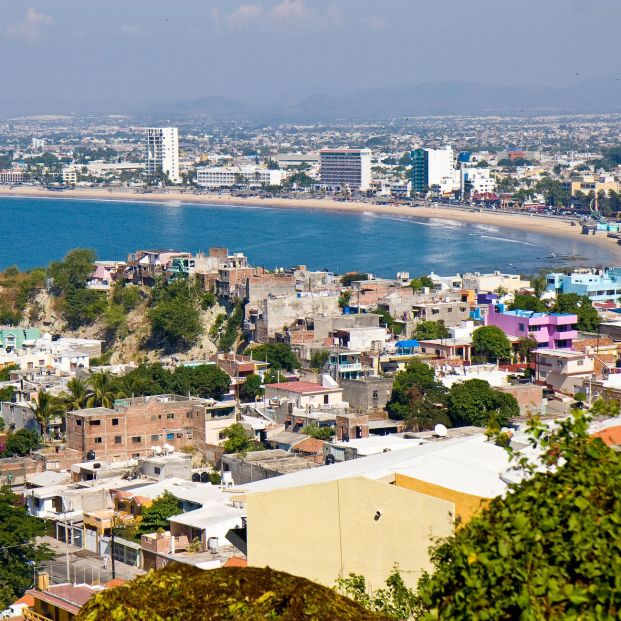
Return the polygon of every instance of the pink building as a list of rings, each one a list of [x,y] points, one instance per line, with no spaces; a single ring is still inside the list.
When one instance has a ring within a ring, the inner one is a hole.
[[[507,336],[516,338],[525,337],[535,338],[539,348],[558,349],[572,349],[574,340],[577,336],[577,327],[578,317],[574,314],[539,313],[522,310],[504,310],[503,305],[491,305],[484,324],[498,326]]]

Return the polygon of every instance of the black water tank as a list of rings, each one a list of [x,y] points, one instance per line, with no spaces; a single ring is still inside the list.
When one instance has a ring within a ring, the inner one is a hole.
[[[91,450],[88,451],[86,455],[86,459],[87,461],[91,461],[95,460],[96,456],[95,451],[91,449]]]
[[[328,454],[325,459],[325,463],[326,465],[330,465],[335,463],[335,456],[332,454]]]
[[[192,482],[199,482],[201,481],[201,477],[199,473],[193,473],[191,478]]]
[[[209,473],[205,471],[203,471],[200,476],[200,479],[202,483],[208,483],[209,481]]]

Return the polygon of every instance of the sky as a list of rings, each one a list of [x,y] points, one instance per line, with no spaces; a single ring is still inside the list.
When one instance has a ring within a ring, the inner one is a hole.
[[[612,76],[619,73],[621,0],[106,0],[0,0],[0,114],[92,112],[130,112],[155,105],[216,95],[262,105],[286,105],[317,93],[340,95],[369,87],[413,85],[423,82],[465,81],[511,85],[565,85],[581,79]]]

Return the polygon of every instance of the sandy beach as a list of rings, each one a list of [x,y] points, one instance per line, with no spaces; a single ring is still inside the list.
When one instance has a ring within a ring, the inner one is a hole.
[[[580,236],[580,240],[596,245],[621,258],[621,247],[615,239],[609,238],[604,234],[589,236],[582,235],[580,225],[572,226],[569,219],[555,218],[532,215],[512,214],[489,211],[481,212],[442,206],[409,207],[393,205],[379,205],[357,202],[342,202],[329,199],[281,199],[277,198],[265,199],[255,197],[243,198],[217,194],[194,194],[175,191],[140,193],[131,190],[85,189],[75,189],[59,191],[51,191],[40,188],[26,187],[0,187],[0,196],[48,198],[54,199],[69,198],[118,201],[177,202],[208,205],[233,205],[292,209],[338,211],[358,214],[391,215],[429,219],[434,218],[451,220],[469,223],[493,225],[549,235],[569,237]]]

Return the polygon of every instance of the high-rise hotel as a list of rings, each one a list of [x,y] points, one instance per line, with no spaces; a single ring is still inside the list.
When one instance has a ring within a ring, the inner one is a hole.
[[[148,176],[154,175],[161,171],[168,174],[169,178],[174,183],[180,182],[179,169],[178,129],[175,127],[164,127],[162,128],[147,128],[145,136],[146,140],[145,167],[145,171]]]
[[[329,186],[347,186],[353,190],[365,191],[369,188],[371,180],[371,151],[367,149],[322,149],[320,153],[320,168],[321,184]]]

